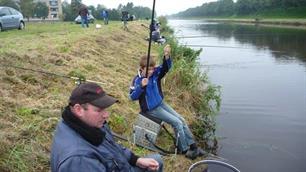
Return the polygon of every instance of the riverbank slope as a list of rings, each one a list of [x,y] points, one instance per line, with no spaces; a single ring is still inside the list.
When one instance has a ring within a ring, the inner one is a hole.
[[[67,104],[67,100],[71,91],[75,86],[75,81],[62,76],[73,76],[101,82],[101,86],[110,94],[119,99],[120,103],[109,109],[111,115],[110,124],[115,131],[126,136],[130,137],[132,132],[132,126],[136,119],[139,109],[138,102],[133,102],[128,99],[128,95],[130,83],[138,68],[138,60],[140,56],[146,54],[148,43],[145,39],[148,33],[141,25],[148,23],[136,22],[128,23],[129,31],[123,31],[121,22],[111,22],[108,26],[102,25],[102,29],[95,29],[92,25],[86,29],[72,23],[29,23],[25,31],[13,30],[0,33],[1,42],[0,49],[0,62],[1,66],[0,77],[0,171],[50,171],[49,165],[50,147],[53,133],[57,123],[60,119],[61,111]],[[190,92],[173,87],[174,83],[164,87],[166,101],[172,105],[191,124],[195,119],[196,110],[192,101],[186,101],[193,97]],[[192,161],[187,159],[182,155],[164,157],[165,163],[165,171],[186,171],[191,164],[199,159]],[[133,146],[130,142],[120,142],[140,155],[148,154],[148,150]],[[162,47],[153,43],[152,54],[158,55]],[[172,78],[166,78],[167,82],[172,82]],[[179,95],[172,95],[179,92]]]

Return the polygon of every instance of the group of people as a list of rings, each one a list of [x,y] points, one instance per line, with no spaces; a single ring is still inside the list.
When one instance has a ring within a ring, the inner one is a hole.
[[[115,142],[107,122],[110,114],[106,110],[119,100],[107,94],[105,90],[96,83],[86,82],[77,86],[72,92],[69,98],[69,102],[62,113],[62,118],[57,125],[53,140],[51,151],[51,172],[81,171],[99,172],[106,171],[134,172],[147,171],[163,171],[163,161],[161,155],[157,154],[149,155],[145,157],[140,157],[128,149]],[[152,55],[149,59],[149,67],[146,66],[148,60],[146,56],[141,57],[139,63],[139,69],[132,82],[129,96],[131,100],[138,100],[141,112],[146,113],[171,125],[174,129],[175,133],[178,138],[178,145],[179,153],[184,154],[187,158],[192,159],[203,156],[205,152],[197,145],[191,132],[184,118],[172,108],[164,101],[164,96],[161,87],[161,80],[170,69],[172,65],[171,52],[171,46],[165,45],[163,53],[163,63],[156,67],[156,61]]]
[[[84,29],[86,27],[88,28],[89,27],[89,23],[88,18],[90,14],[89,15],[89,11],[87,7],[88,6],[82,5],[80,9],[79,10],[79,14],[81,18],[81,25]],[[100,15],[103,19],[105,25],[107,25],[109,21],[109,15],[107,10],[102,10],[100,14]]]
[[[79,13],[78,13],[81,18],[81,25],[83,28],[87,27],[88,29],[89,25],[89,11],[86,5],[82,5],[79,10]],[[129,11],[122,11],[122,14],[121,19],[123,23],[123,28],[124,30],[128,30],[127,24],[129,20],[131,20],[135,19],[135,17],[134,15],[130,16],[131,15],[127,12]],[[109,15],[108,11],[104,9],[105,10],[102,10],[100,14],[101,18],[103,18],[104,23],[106,26],[109,22]],[[156,28],[154,25],[154,33],[153,40],[157,41],[155,42],[162,41],[163,41],[160,36],[159,33],[159,26],[158,28],[156,24]]]

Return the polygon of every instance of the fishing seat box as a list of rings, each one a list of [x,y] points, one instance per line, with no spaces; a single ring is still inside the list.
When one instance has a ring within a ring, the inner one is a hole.
[[[150,141],[153,142],[155,144],[158,135],[162,126],[163,122],[162,120],[156,118],[144,113],[139,113],[137,119],[137,120],[133,127],[133,140],[134,144],[147,148],[151,150],[156,150],[155,146],[151,143],[150,142]],[[149,142],[148,140],[146,137],[147,134],[147,136],[150,140]]]

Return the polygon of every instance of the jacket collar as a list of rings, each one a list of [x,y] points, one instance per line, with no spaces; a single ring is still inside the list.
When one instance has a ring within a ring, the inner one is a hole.
[[[95,146],[99,146],[103,141],[106,133],[100,129],[95,127],[92,127],[88,125],[75,116],[71,111],[69,106],[66,106],[62,114],[62,117],[65,123],[76,132],[82,136],[82,138],[83,138],[90,143]]]

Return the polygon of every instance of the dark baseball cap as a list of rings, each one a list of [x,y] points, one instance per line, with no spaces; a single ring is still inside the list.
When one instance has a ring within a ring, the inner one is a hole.
[[[69,99],[69,104],[72,105],[79,104],[83,104],[88,103],[98,107],[104,109],[112,105],[117,102],[118,102],[118,100],[111,96],[106,94],[106,93],[98,84],[91,82],[85,82],[87,83],[82,83],[72,91],[71,95]]]

